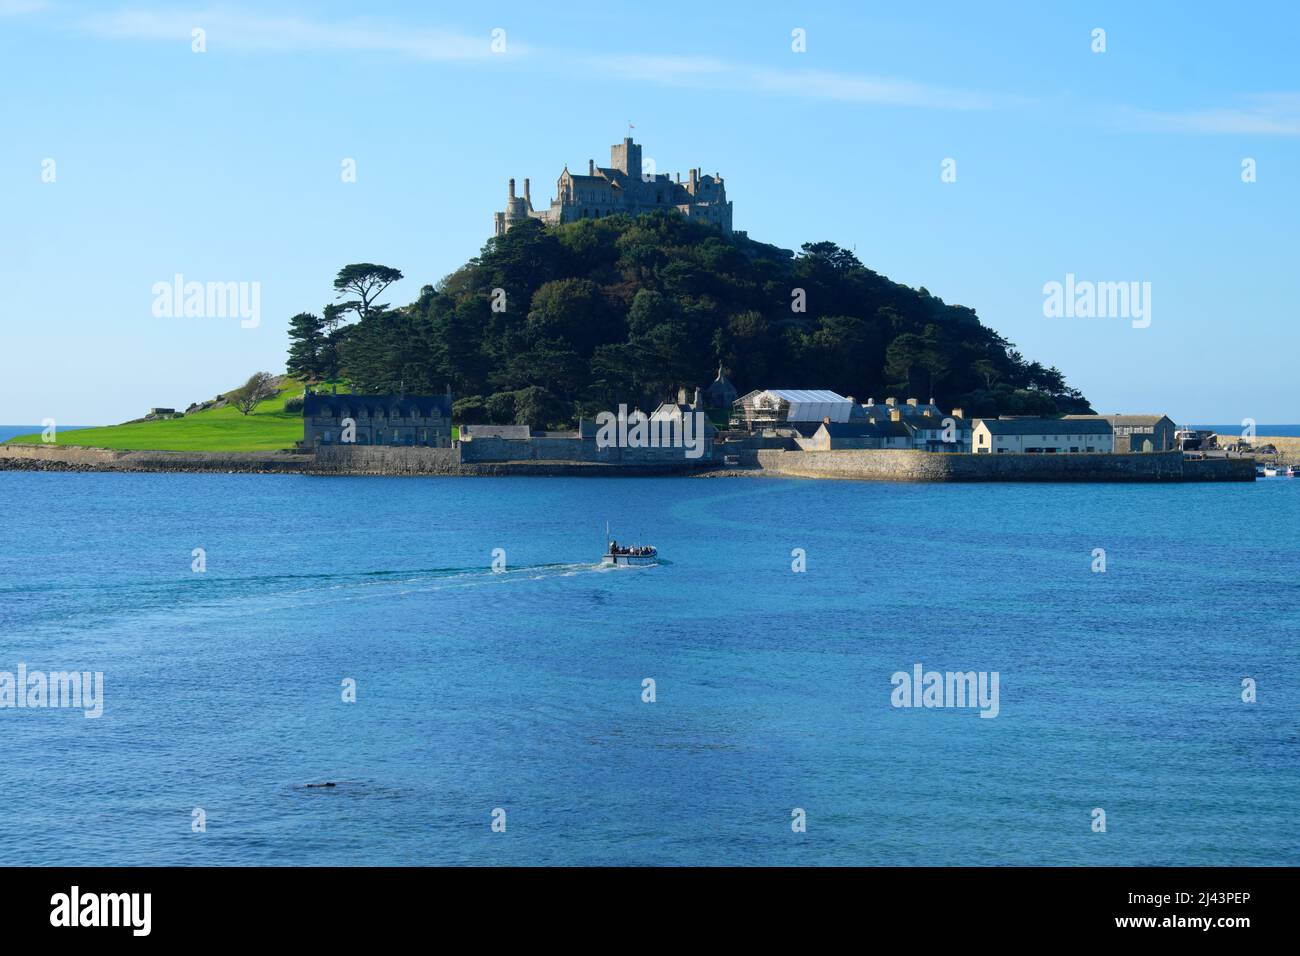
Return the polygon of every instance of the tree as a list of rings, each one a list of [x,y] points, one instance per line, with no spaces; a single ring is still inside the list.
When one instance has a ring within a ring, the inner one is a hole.
[[[971,368],[973,372],[985,380],[985,388],[991,390],[1000,377],[1000,373],[995,364],[991,361],[987,359],[980,359],[972,364]]]
[[[307,381],[317,381],[324,377],[323,353],[327,343],[322,318],[308,312],[303,312],[291,317],[289,325],[289,335],[291,340],[286,367],[288,372]]]
[[[227,396],[232,400],[240,413],[246,416],[252,413],[259,404],[276,395],[278,391],[276,384],[275,376],[268,372],[255,372],[243,386]]]
[[[403,278],[403,274],[397,269],[369,263],[359,263],[345,266],[339,272],[333,283],[338,298],[352,293],[358,298],[342,302],[340,308],[344,311],[355,311],[361,320],[365,320],[372,311],[386,309],[387,305],[375,305],[374,300],[392,283]]]
[[[892,381],[905,389],[910,389],[913,369],[922,362],[926,349],[926,342],[922,337],[913,333],[905,333],[896,337],[887,348],[885,372]]]
[[[1028,360],[968,307],[949,304],[927,291],[898,284],[864,266],[853,252],[829,242],[809,243],[799,255],[666,212],[636,217],[620,216],[551,226],[530,218],[484,244],[479,255],[436,283],[423,285],[414,302],[394,310],[380,301],[400,271],[364,262],[343,267],[334,284],[340,300],[323,308],[316,365],[321,378],[345,377],[358,392],[438,393],[450,381],[456,395],[475,398],[457,409],[458,420],[572,426],[577,416],[622,405],[643,406],[711,381],[721,360],[740,392],[762,387],[827,388],[846,394],[875,396],[890,388],[915,396],[929,383],[928,395],[943,407],[979,408],[987,416],[1027,409],[1055,414],[1088,410],[1088,403],[1057,370]],[[293,324],[294,348],[291,368],[309,368],[315,331],[305,315]],[[792,312],[792,289],[806,292],[807,312]]]

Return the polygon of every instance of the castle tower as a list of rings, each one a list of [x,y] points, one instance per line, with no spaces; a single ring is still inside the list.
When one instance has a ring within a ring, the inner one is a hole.
[[[515,179],[510,177],[508,184],[508,198],[502,222],[503,232],[516,222],[521,221],[527,218],[529,206],[526,198],[517,197]],[[527,196],[527,184],[524,191]]]
[[[642,175],[642,148],[639,144],[635,144],[631,137],[626,137],[622,143],[611,146],[611,167],[620,170],[632,179],[639,180]]]
[[[494,214],[495,236],[503,236],[510,227],[519,222],[536,219],[548,225],[565,223],[584,218],[600,218],[615,213],[635,216],[675,210],[693,221],[714,225],[727,234],[732,234],[732,204],[727,198],[721,174],[705,176],[701,167],[692,167],[686,177],[655,174],[646,179],[641,146],[628,137],[612,146],[610,168],[598,167],[589,159],[586,177],[572,174],[566,165],[556,183],[555,199],[543,202],[540,210],[533,207],[529,179],[523,179],[522,195],[516,193],[515,181],[510,179],[506,208]]]

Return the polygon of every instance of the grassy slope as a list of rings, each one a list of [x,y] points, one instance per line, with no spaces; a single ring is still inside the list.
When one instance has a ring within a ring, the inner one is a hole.
[[[275,397],[263,403],[249,416],[243,416],[232,406],[193,413],[182,418],[83,429],[56,433],[57,444],[131,450],[225,451],[263,451],[289,448],[303,438],[302,412],[284,412],[285,400],[302,393],[302,383],[289,381]],[[41,435],[37,433],[11,439],[11,443],[41,443]]]

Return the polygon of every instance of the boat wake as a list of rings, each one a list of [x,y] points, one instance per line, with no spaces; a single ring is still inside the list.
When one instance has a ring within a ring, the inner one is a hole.
[[[602,570],[599,565],[587,563],[544,563],[493,570],[490,566],[386,569],[345,573],[312,572],[296,574],[221,576],[211,572],[177,579],[78,583],[42,593],[40,601],[0,602],[0,623],[5,631],[19,633],[83,631],[87,628],[148,627],[153,620],[168,625],[209,622],[213,617],[235,618],[283,610],[348,602],[405,598],[447,590],[513,586],[578,576]]]

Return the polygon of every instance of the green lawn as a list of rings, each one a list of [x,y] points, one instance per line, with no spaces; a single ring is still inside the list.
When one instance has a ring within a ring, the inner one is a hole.
[[[245,416],[232,406],[193,413],[182,418],[56,432],[56,443],[60,445],[87,446],[121,450],[235,451],[263,451],[290,448],[303,438],[303,422],[301,412],[284,412],[284,403],[289,398],[302,395],[302,383],[289,381],[275,397],[263,403],[249,416]],[[41,443],[40,433],[12,438],[10,443]]]

